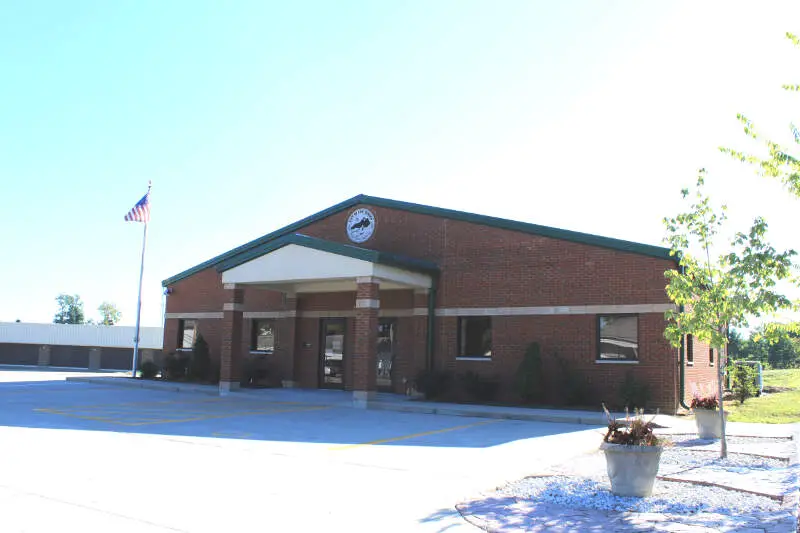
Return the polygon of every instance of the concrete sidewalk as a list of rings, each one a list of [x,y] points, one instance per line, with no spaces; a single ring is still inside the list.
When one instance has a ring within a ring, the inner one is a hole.
[[[411,413],[444,415],[477,418],[564,423],[607,427],[606,415],[601,411],[532,408],[507,406],[460,404],[416,400],[403,395],[388,393],[377,393],[375,399],[368,401],[367,409]],[[285,402],[353,408],[352,394],[342,390],[265,388],[261,389],[241,389],[230,393],[230,397],[253,399],[274,402]],[[99,385],[149,389],[170,392],[201,394],[219,397],[219,388],[215,385],[135,379],[119,376],[66,376],[67,381],[90,383]],[[728,434],[732,436],[767,436],[780,437],[792,432],[787,425],[777,425],[730,422],[726,425]],[[651,415],[660,432],[678,434],[695,434],[696,430],[693,416]],[[616,417],[623,417],[624,413],[613,412]]]
[[[605,426],[607,421],[603,411],[545,409],[505,406],[458,404],[415,400],[403,395],[387,393],[377,393],[375,399],[368,401],[367,409],[412,413],[433,414],[480,418],[567,423],[594,426]],[[352,395],[347,392],[335,390],[314,390],[269,388],[265,389],[242,389],[232,392],[229,396],[274,401],[282,401],[341,407],[353,407]],[[149,389],[163,391],[202,394],[215,396],[219,395],[219,388],[215,385],[134,379],[127,377],[82,377],[68,377],[66,381]]]
[[[367,409],[410,413],[431,414],[479,418],[564,423],[606,427],[607,423],[606,415],[601,411],[532,408],[508,406],[461,404],[416,400],[403,395],[388,393],[377,393],[375,399],[368,402]],[[285,402],[342,407],[354,407],[351,394],[340,390],[266,388],[262,389],[240,389],[230,393],[230,397],[254,399],[275,402]],[[219,388],[215,385],[136,379],[124,376],[74,376],[65,380],[101,385],[149,389],[170,392],[201,394],[219,397]],[[660,432],[680,434],[694,434],[696,430],[692,416],[651,415]],[[728,433],[733,436],[783,436],[787,430],[785,426],[728,422]],[[621,417],[625,414],[614,412],[614,416]]]

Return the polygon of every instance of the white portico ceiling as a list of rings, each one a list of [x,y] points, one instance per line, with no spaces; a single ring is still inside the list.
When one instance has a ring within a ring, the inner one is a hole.
[[[380,284],[382,289],[431,288],[432,280],[429,274],[344,255],[297,244],[287,244],[222,272],[222,283],[229,283],[255,285],[287,292],[330,292],[355,290],[358,277],[374,277]]]

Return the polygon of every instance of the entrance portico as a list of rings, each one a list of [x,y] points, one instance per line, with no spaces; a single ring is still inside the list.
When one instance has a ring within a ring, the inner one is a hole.
[[[342,372],[341,387],[353,391],[353,403],[362,406],[375,394],[381,291],[412,290],[416,294],[430,290],[438,273],[438,267],[430,262],[333,242],[293,233],[219,265],[223,286],[228,295],[224,308],[220,365],[220,393],[225,394],[240,383],[243,350],[242,331],[244,306],[243,297],[245,286],[281,292],[287,309],[282,316],[289,323],[283,330],[288,338],[280,339],[281,347],[289,352],[294,375],[303,364],[298,358],[310,356],[301,349],[302,339],[297,339],[298,323],[297,302],[299,298],[319,293],[352,293],[355,297],[352,312],[352,328],[340,327],[341,337],[338,348],[328,341],[328,333],[322,331],[324,322],[320,322],[321,353],[314,357],[321,357],[319,386],[324,386],[324,377],[331,369],[328,359],[349,358],[349,372]]]

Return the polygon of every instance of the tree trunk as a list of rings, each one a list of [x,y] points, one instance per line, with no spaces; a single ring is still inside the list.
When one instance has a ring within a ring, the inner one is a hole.
[[[717,362],[718,395],[719,407],[719,414],[721,421],[720,458],[725,459],[727,456],[726,423],[723,399],[724,393],[724,372],[727,360],[727,343],[724,343],[718,355]],[[727,331],[726,329],[725,334],[727,339]]]

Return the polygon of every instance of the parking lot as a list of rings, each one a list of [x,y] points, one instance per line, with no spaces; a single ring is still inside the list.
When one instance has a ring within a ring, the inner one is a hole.
[[[34,379],[26,374],[0,370],[0,442],[4,443],[0,464],[1,529],[5,532],[83,531],[146,532],[216,532],[235,527],[251,531],[467,531],[475,529],[461,521],[453,507],[457,500],[511,479],[534,473],[545,465],[582,452],[598,444],[597,429],[584,426],[352,409],[314,400],[320,397],[294,394],[288,402],[279,390],[257,399],[232,395],[224,397],[135,389],[63,381],[63,376],[56,373]]]

